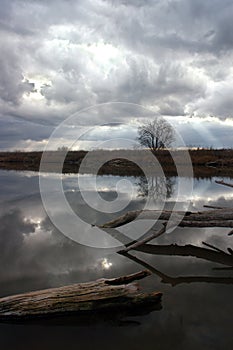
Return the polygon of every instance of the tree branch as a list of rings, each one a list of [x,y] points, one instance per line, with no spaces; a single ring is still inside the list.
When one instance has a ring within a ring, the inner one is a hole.
[[[141,246],[156,238],[160,236],[164,233],[166,232],[166,224],[164,224],[162,229],[158,231],[155,231],[154,233],[147,237],[141,240],[135,242],[130,245],[126,248],[117,252],[119,253],[120,255],[123,251],[124,253],[134,249],[136,249]]]
[[[227,183],[221,180],[222,181],[216,180],[215,179],[215,183],[230,187],[233,187],[233,184]]]

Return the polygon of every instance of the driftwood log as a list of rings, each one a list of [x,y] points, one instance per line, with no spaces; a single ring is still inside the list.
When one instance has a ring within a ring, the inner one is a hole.
[[[179,211],[175,212],[165,210],[159,215],[160,211],[154,210],[142,210],[130,211],[123,215],[98,227],[105,228],[116,228],[122,226],[135,220],[140,214],[140,220],[145,219],[145,220],[152,219],[158,219],[164,221],[168,221],[172,214],[174,217],[174,213],[179,219],[179,216],[181,220],[177,226],[184,227],[220,227],[233,228],[233,208],[223,208],[225,209],[220,209],[208,211],[194,212],[183,212]]]
[[[113,279],[100,279],[96,281],[71,285],[32,292],[6,297],[0,299],[0,320],[3,321],[42,318],[72,315],[77,315],[85,313],[111,312],[115,310],[124,309],[124,310],[148,307],[150,304],[152,309],[155,304],[160,304],[162,293],[158,292],[146,293],[140,293],[138,284],[134,282],[151,274],[149,271],[142,271],[138,273]]]
[[[178,226],[183,227],[195,227],[199,228],[210,227],[220,227],[233,228],[233,208],[225,208],[213,206],[206,205],[203,207],[209,208],[214,210],[193,212],[189,211],[175,211],[163,210],[162,212],[159,210],[140,210],[130,211],[121,216],[114,219],[99,226],[101,228],[105,230],[110,229],[117,228],[133,221],[138,218],[141,220],[161,220],[166,222],[173,219],[178,222],[179,222]],[[233,188],[233,184],[222,181],[216,181],[215,182],[222,185]],[[229,235],[233,234],[231,230]]]

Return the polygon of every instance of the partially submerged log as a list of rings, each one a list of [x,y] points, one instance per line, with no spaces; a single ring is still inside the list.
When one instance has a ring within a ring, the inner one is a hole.
[[[213,210],[194,212],[189,211],[153,210],[140,210],[130,211],[114,219],[99,226],[101,228],[106,231],[110,229],[114,229],[127,224],[137,219],[144,220],[161,220],[166,222],[170,221],[169,225],[171,229],[173,222],[174,226],[187,227],[207,228],[210,227],[224,227],[233,228],[233,208],[212,206],[210,205],[204,205],[204,207],[208,208]],[[219,184],[233,188],[233,184],[222,181],[214,181]],[[233,230],[229,232],[229,236],[233,234]]]
[[[149,305],[160,304],[162,293],[158,292],[146,293],[138,293],[139,287],[134,281],[145,277],[151,274],[149,271],[142,271],[138,273],[113,279],[100,279],[96,281],[43,290],[5,297],[0,299],[0,321],[9,320],[43,318],[82,314],[87,312],[91,313],[106,312],[122,309],[134,309],[145,307]]]
[[[119,217],[98,227],[105,228],[116,228],[124,225],[133,221],[139,217],[140,220],[144,219],[147,220],[147,219],[168,221],[171,217],[171,215],[180,219],[178,226],[183,227],[228,227],[233,228],[233,208],[225,208],[216,210],[197,212],[185,212],[177,211],[177,212],[165,210],[161,212],[157,210],[142,210],[131,211]]]

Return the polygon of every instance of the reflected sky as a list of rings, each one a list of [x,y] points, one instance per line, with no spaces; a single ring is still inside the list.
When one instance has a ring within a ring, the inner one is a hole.
[[[231,323],[232,307],[231,298],[233,290],[233,274],[231,270],[219,270],[213,268],[222,268],[226,266],[216,262],[189,256],[179,256],[133,252],[133,256],[154,268],[157,272],[141,283],[147,290],[161,290],[164,294],[162,303],[163,309],[137,318],[138,326],[118,327],[109,325],[109,331],[105,331],[105,326],[97,325],[86,328],[72,327],[52,327],[0,325],[0,339],[4,348],[12,349],[23,335],[26,339],[21,349],[31,348],[34,338],[39,331],[38,348],[62,348],[67,340],[73,347],[84,346],[91,349],[90,335],[94,339],[96,347],[105,348],[106,344],[111,341],[111,348],[141,349],[147,338],[147,349],[154,349],[156,343],[159,348],[169,349],[171,346],[176,349],[201,347],[207,349],[232,349]],[[1,212],[0,223],[0,270],[1,296],[27,291],[86,281],[98,278],[115,276],[128,273],[132,273],[144,268],[138,261],[117,254],[116,249],[90,248],[74,242],[63,235],[54,226],[43,208],[41,201],[37,174],[28,172],[0,171],[1,186],[0,203]],[[152,242],[161,245],[182,245],[189,244],[204,248],[203,241],[213,245],[227,252],[227,248],[233,248],[232,237],[227,235],[229,229],[198,229],[184,228],[163,236]],[[76,227],[85,234],[92,229],[90,224],[104,222],[116,216],[96,211],[85,204],[77,186],[77,175],[64,175],[63,184],[67,199],[74,211],[78,211],[84,222],[83,227]],[[226,187],[217,185],[213,179],[195,180],[191,209],[203,210],[203,204],[226,206],[232,206],[231,190]],[[116,196],[116,185],[120,178],[112,176],[103,176],[98,179],[98,189],[105,200],[112,201]],[[131,177],[127,179],[132,183],[133,193],[130,198],[130,202],[122,212],[143,208],[146,199],[141,195],[140,179]],[[138,222],[121,230],[132,238],[139,236],[142,223]],[[172,190],[166,200],[166,206],[172,205],[177,189],[176,179],[172,178]],[[172,287],[172,283],[161,282],[162,274],[174,278],[183,277],[180,283]],[[122,200],[127,202],[128,198],[127,186],[121,186]],[[87,191],[91,194],[94,189],[87,180]],[[59,205],[54,200],[54,209],[59,211]],[[196,277],[201,277],[199,282],[191,280]],[[54,173],[49,179],[53,182]],[[13,331],[15,335],[13,340],[11,336]],[[136,225],[138,232],[134,233]]]

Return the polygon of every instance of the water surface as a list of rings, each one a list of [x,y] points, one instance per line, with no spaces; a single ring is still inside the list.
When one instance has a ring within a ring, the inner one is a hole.
[[[71,349],[83,348],[112,349],[187,349],[232,349],[233,343],[231,319],[233,309],[231,299],[233,288],[233,272],[225,265],[206,259],[187,256],[174,256],[169,246],[173,243],[180,245],[191,244],[197,247],[203,247],[203,241],[213,245],[225,251],[232,246],[232,236],[228,236],[229,229],[177,229],[170,234],[166,234],[151,243],[168,246],[166,252],[149,254],[133,251],[133,256],[140,260],[136,261],[116,254],[117,247],[111,249],[87,247],[64,236],[53,224],[44,209],[41,200],[37,173],[27,172],[0,171],[1,186],[0,203],[1,208],[0,227],[0,295],[2,296],[39,289],[86,281],[103,277],[111,277],[135,272],[144,268],[143,264],[149,264],[154,274],[141,283],[146,290],[158,290],[163,292],[162,309],[142,316],[131,317],[125,322],[99,322],[89,325],[66,324],[60,325],[24,325],[0,324],[0,341],[4,349],[61,349],[69,347]],[[120,201],[128,203],[120,213],[103,213],[101,207],[95,210],[86,204],[78,190],[77,175],[63,175],[63,185],[66,197],[73,210],[79,214],[83,221],[76,229],[78,239],[84,235],[96,246],[103,247],[109,243],[107,236],[98,237],[91,225],[105,222],[128,210],[143,209],[149,186],[154,186],[154,199],[151,203],[153,207],[159,206],[163,198],[165,185],[167,189],[166,208],[172,208],[177,188],[177,179],[171,177],[165,184],[159,179],[151,179],[148,185],[140,178],[128,178],[132,185],[129,197],[129,185],[122,183],[120,187]],[[194,180],[194,190],[190,206],[191,210],[203,210],[203,204],[223,206],[232,206],[232,196],[231,189],[216,184],[213,179]],[[121,178],[112,176],[98,177],[97,188],[101,197],[110,202],[117,198],[117,184]],[[145,223],[138,223],[136,232],[135,226],[121,229],[130,238],[139,238]],[[85,177],[86,191],[94,203],[96,190],[91,184],[89,175]],[[61,215],[59,205],[56,201],[56,192],[54,191],[54,211]],[[46,174],[52,185],[55,175]]]

